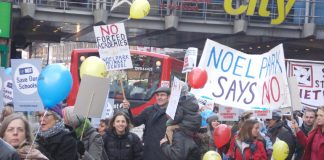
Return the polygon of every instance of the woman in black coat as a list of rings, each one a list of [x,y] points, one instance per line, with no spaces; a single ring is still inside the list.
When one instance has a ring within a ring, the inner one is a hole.
[[[77,151],[77,142],[70,132],[65,128],[64,123],[61,117],[62,116],[60,106],[58,106],[50,110],[46,113],[42,112],[38,112],[37,115],[39,118],[40,127],[40,131],[37,136],[36,143],[37,141],[39,151],[43,154],[50,160],[78,160]]]
[[[142,154],[143,156],[143,147],[142,143],[140,139],[136,134],[129,132],[130,125],[130,121],[127,115],[123,112],[117,112],[110,121],[109,125],[109,129],[107,131],[105,136],[104,137],[104,147],[109,158],[109,160],[141,160],[143,159]]]

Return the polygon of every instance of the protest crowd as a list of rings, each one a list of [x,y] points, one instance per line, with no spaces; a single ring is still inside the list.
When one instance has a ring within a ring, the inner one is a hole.
[[[71,160],[75,159],[98,160],[170,160],[221,160],[242,160],[268,160],[272,159],[303,160],[320,160],[324,155],[324,106],[314,110],[306,108],[302,111],[295,111],[291,114],[285,114],[280,111],[273,111],[271,119],[262,119],[255,117],[251,111],[246,111],[241,114],[238,122],[219,121],[218,107],[216,106],[211,110],[199,106],[197,100],[194,95],[188,92],[188,87],[186,84],[181,90],[180,97],[174,119],[170,118],[165,112],[170,98],[170,89],[166,87],[160,87],[155,91],[156,103],[146,109],[137,116],[133,115],[128,100],[123,100],[122,108],[116,111],[111,119],[101,121],[98,129],[92,126],[89,119],[76,114],[72,106],[64,107],[60,103],[46,111],[40,111],[35,114],[39,123],[33,124],[27,120],[23,114],[14,112],[12,104],[5,105],[1,115],[0,142],[0,160],[32,159],[47,160]],[[130,131],[131,127],[137,126],[145,124],[144,133],[142,137]]]

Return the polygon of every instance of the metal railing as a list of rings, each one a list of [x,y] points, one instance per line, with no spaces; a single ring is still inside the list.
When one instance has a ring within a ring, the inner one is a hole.
[[[257,5],[253,16],[245,16],[245,14],[237,16],[230,15],[224,11],[223,0],[154,0],[150,1],[151,10],[148,16],[158,17],[162,17],[173,14],[178,16],[183,19],[189,19],[211,21],[233,21],[234,19],[245,18],[251,23],[261,23],[270,24],[270,20],[274,19],[278,16],[277,9],[277,0],[270,0],[267,8],[270,12],[270,17],[262,17],[258,15],[259,2]],[[53,8],[63,10],[79,10],[92,12],[97,9],[105,9],[108,13],[129,14],[130,5],[127,3],[122,4],[113,10],[111,12],[111,9],[114,4],[115,0],[13,0],[13,4],[18,5],[21,3],[35,3],[36,7],[42,7]],[[319,25],[324,25],[324,0],[296,0],[295,4],[285,19],[284,24],[301,25],[306,22],[314,22]],[[236,3],[247,3],[247,1],[241,0],[233,1],[233,6],[237,6]]]

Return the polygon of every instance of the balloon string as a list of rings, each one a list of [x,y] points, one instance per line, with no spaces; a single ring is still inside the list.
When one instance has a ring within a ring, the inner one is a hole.
[[[34,137],[36,138],[34,138],[29,150],[27,153],[26,157],[24,158],[27,159],[28,157],[28,156],[30,153],[32,149],[33,145],[34,145],[38,135],[39,134],[41,125],[39,125],[39,126],[36,133],[35,132],[35,136]],[[43,120],[46,115],[48,111],[46,108],[44,115],[43,114],[42,118]]]
[[[116,22],[117,23],[124,23],[126,21],[131,19],[131,17],[126,18],[128,19],[124,19],[120,21]]]

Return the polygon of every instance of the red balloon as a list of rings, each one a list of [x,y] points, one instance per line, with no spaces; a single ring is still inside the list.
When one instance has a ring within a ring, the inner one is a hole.
[[[221,124],[217,126],[214,130],[213,134],[214,142],[217,148],[221,148],[222,147],[229,142],[229,141],[231,137],[231,130],[229,126],[228,128],[228,126],[224,124]]]
[[[198,89],[204,87],[205,83],[206,84],[208,77],[206,70],[201,68],[193,68],[191,72],[189,72],[188,77],[188,84],[193,88]]]

